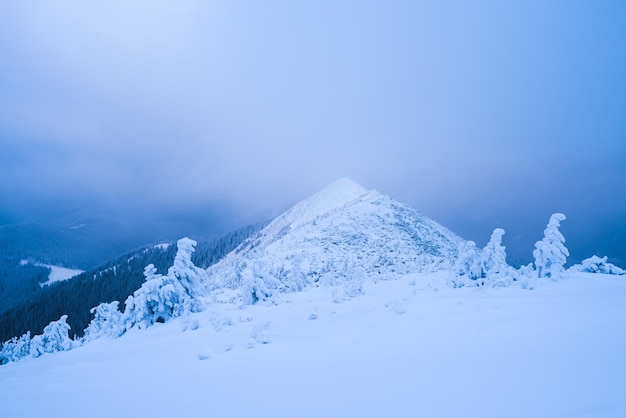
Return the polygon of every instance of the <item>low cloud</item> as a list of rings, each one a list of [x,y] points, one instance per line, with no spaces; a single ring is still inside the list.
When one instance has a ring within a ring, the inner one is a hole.
[[[585,16],[548,6],[539,21],[532,6],[517,7],[514,14],[503,5],[489,10],[474,6],[455,16],[440,5],[399,4],[397,9],[374,5],[337,5],[332,3],[248,5],[195,2],[117,2],[96,5],[79,2],[38,2],[0,5],[0,52],[4,63],[0,71],[0,168],[1,212],[15,215],[79,205],[171,211],[228,201],[243,211],[278,212],[343,175],[398,198],[471,235],[506,218],[512,223],[569,209],[588,222],[595,218],[619,220],[626,208],[625,197],[619,191],[625,180],[626,123],[618,109],[626,108],[625,60],[615,58],[624,24],[607,7],[601,25],[589,26]],[[606,48],[590,51],[586,45],[591,41]]]

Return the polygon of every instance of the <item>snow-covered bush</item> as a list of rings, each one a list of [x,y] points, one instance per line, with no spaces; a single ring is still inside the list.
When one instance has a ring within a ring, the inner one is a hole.
[[[568,269],[568,271],[575,272],[580,272],[599,273],[617,275],[622,275],[626,274],[626,270],[622,269],[618,267],[613,264],[607,262],[608,258],[607,256],[603,257],[594,256],[591,257],[582,261],[582,263],[574,265]]]
[[[561,213],[554,213],[551,217],[547,226],[544,232],[544,237],[542,241],[538,241],[535,245],[536,249],[533,252],[536,270],[538,278],[548,277],[555,281],[559,278],[564,269],[566,258],[570,254],[564,245],[565,239],[559,230],[560,222],[566,219],[565,215]]]
[[[95,307],[90,310],[94,317],[85,330],[83,341],[88,341],[105,336],[115,338],[123,334],[125,330],[124,324],[122,320],[122,314],[118,309],[119,301],[115,301],[110,303],[103,303]]]
[[[254,304],[260,301],[264,301],[270,298],[280,285],[280,282],[271,273],[264,263],[260,262],[254,262],[251,267],[246,267],[241,271],[242,279],[242,300],[243,304]]]
[[[518,274],[518,279],[521,283],[521,288],[531,290],[536,287],[537,278],[535,269],[533,267],[533,263],[529,263],[529,264],[521,266],[517,272]]]
[[[458,247],[458,257],[454,266],[454,271],[457,276],[464,279],[476,280],[482,276],[480,251],[476,246],[475,241],[462,241]]]
[[[20,337],[14,337],[10,340],[2,344],[0,350],[0,364],[5,364],[9,362],[16,362],[30,355],[30,344],[31,340],[30,331],[29,331]]]
[[[298,255],[296,256],[286,258],[272,268],[272,272],[284,290],[288,292],[296,292],[301,291],[314,281],[311,277],[307,277],[307,273],[310,272],[310,268],[306,268],[306,273],[302,268],[303,264],[305,266],[310,265],[306,260],[302,260],[302,256]]]
[[[325,271],[320,280],[320,284],[327,286],[340,286],[344,295],[348,299],[365,293],[363,287],[364,277],[367,277],[367,273],[360,265],[359,260],[354,257],[348,256],[340,260],[332,259],[330,265],[326,266]]]
[[[247,346],[247,348],[254,348],[258,344],[268,344],[270,341],[269,330],[271,323],[270,321],[266,321],[257,324],[252,328]]]
[[[355,275],[349,280],[345,282],[344,287],[345,294],[349,297],[353,297],[365,294],[365,291],[363,285],[364,281],[363,276]]]

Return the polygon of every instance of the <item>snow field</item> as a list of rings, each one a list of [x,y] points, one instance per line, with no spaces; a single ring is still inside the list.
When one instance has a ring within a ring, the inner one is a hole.
[[[48,280],[44,283],[41,284],[42,287],[60,281],[66,280],[76,276],[84,272],[83,270],[73,269],[49,265],[44,265],[45,267],[49,267],[51,270]]]
[[[41,287],[49,285],[56,282],[66,280],[74,277],[84,272],[83,270],[75,269],[71,269],[63,267],[40,263],[34,263],[35,265],[49,268],[50,272],[47,281],[43,283],[39,283]],[[21,260],[22,265],[30,263],[27,260]]]
[[[217,417],[264,416],[297,417],[413,417],[621,417],[626,416],[626,365],[623,354],[626,343],[626,280],[617,276],[566,272],[558,283],[542,279],[532,292],[516,286],[501,288],[449,288],[446,273],[413,274],[394,280],[364,283],[365,294],[336,303],[331,287],[310,288],[298,293],[276,295],[273,300],[243,307],[240,302],[228,303],[235,295],[227,289],[214,295],[216,300],[205,311],[142,330],[133,329],[119,339],[100,339],[72,350],[0,366],[0,401],[3,417],[33,416],[68,417],[152,416]]]

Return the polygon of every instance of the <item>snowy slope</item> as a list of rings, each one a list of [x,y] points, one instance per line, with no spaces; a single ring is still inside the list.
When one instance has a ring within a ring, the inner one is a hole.
[[[100,339],[76,349],[0,366],[0,415],[4,418],[43,416],[53,418],[133,416],[168,417],[429,417],[587,417],[614,418],[626,416],[626,363],[623,356],[626,343],[626,281],[623,277],[578,273],[565,275],[558,283],[542,279],[532,292],[516,286],[505,288],[448,288],[445,273],[422,273],[392,280],[364,283],[365,294],[336,304],[329,287],[309,288],[302,292],[276,295],[276,304],[215,304],[189,318],[180,318],[142,330],[133,330],[118,339]],[[184,331],[189,320],[198,321],[198,329]]]
[[[301,202],[277,218],[255,236],[248,239],[222,261],[207,270],[216,287],[237,287],[245,283],[246,277],[254,277],[270,288],[277,287],[281,290],[296,291],[311,285],[333,285],[351,281],[353,275],[361,279],[386,279],[411,272],[430,271],[449,266],[451,260],[455,258],[457,247],[461,239],[447,229],[415,210],[373,190],[368,191],[350,179],[343,178],[337,181],[318,193]]]

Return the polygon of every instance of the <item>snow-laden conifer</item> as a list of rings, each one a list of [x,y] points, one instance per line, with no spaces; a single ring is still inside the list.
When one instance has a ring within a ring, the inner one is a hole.
[[[495,228],[489,241],[481,253],[480,261],[480,265],[482,273],[482,276],[488,276],[494,274],[499,274],[505,271],[507,266],[505,248],[502,244],[502,238],[505,232],[502,228]]]
[[[195,266],[191,259],[193,253],[198,242],[188,238],[183,238],[177,241],[178,250],[173,264],[168,271],[168,276],[177,278],[177,279],[183,287],[190,298],[195,299],[206,295],[207,290],[207,274],[205,270]]]
[[[489,284],[493,286],[507,286],[517,278],[517,274],[513,268],[506,263],[506,247],[502,245],[502,239],[505,232],[502,228],[496,228],[492,233],[490,240],[481,252],[480,263],[482,277],[486,279]]]
[[[454,265],[454,272],[455,276],[451,280],[451,284],[455,287],[462,287],[467,285],[474,286],[506,286],[516,279],[518,275],[513,268],[508,265],[506,261],[506,250],[502,243],[502,238],[505,232],[502,228],[495,228],[489,241],[483,249],[478,249],[473,241],[466,241],[459,244],[457,260]]]
[[[73,346],[73,342],[69,336],[70,326],[67,322],[67,315],[62,315],[58,321],[53,321],[43,329],[43,335],[37,335],[33,337],[30,343],[30,354],[34,357],[38,357],[46,353],[52,353],[71,349]]]
[[[202,309],[198,298],[206,294],[206,272],[195,266],[191,260],[191,256],[195,248],[196,242],[188,238],[184,238],[178,241],[178,251],[175,258],[174,264],[169,270],[166,276],[157,273],[156,268],[151,264],[146,267],[144,273],[146,280],[142,286],[125,300],[125,309],[122,319],[126,329],[136,326],[143,329],[157,322],[165,322],[172,318],[191,312],[196,312]]]
[[[566,219],[565,215],[561,213],[554,213],[551,217],[547,226],[544,232],[544,237],[542,241],[538,241],[535,245],[536,248],[533,252],[535,263],[537,278],[548,277],[555,281],[559,278],[564,269],[566,258],[570,253],[564,245],[565,239],[559,230],[560,222]]]
[[[482,272],[480,263],[481,259],[480,251],[476,246],[475,242],[470,240],[471,241],[462,241],[458,246],[458,253],[456,261],[453,267],[453,271],[456,277],[452,279],[452,285],[455,287],[464,287],[466,280],[476,280],[482,277]]]
[[[173,317],[180,316],[185,305],[185,301],[188,297],[183,286],[174,277],[161,275],[157,273],[154,265],[150,264],[145,269],[144,273],[146,280],[142,286],[130,296],[126,299],[123,320],[127,329],[136,325],[140,328],[145,328],[157,322],[165,322]]]

